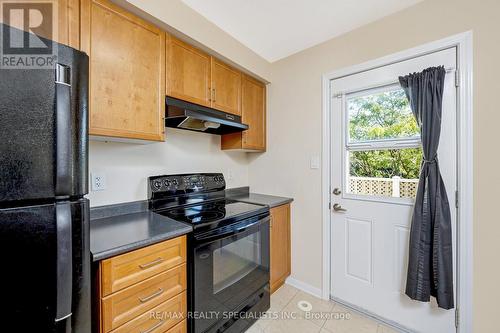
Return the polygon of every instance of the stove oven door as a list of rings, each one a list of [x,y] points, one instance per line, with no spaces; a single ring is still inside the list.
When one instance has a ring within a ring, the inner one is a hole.
[[[194,273],[192,289],[193,290],[192,307],[191,332],[201,333],[213,330],[223,332],[236,322],[231,316],[236,312],[262,310],[262,304],[269,304],[269,294],[267,288],[269,281],[269,215],[265,214],[239,222],[235,224],[202,234],[194,235]],[[249,313],[250,318],[255,314]]]

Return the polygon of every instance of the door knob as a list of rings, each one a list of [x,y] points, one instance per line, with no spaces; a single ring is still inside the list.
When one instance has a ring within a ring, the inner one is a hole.
[[[336,203],[336,204],[333,205],[333,210],[337,212],[345,212],[348,210],[343,208],[342,207],[341,205]]]
[[[335,195],[337,195],[337,196],[341,194],[342,193],[339,188],[335,188],[332,193]]]

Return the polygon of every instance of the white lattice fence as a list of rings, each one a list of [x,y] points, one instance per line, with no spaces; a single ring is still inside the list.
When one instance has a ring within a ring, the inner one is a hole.
[[[401,179],[399,184],[400,190],[400,197],[409,198],[415,198],[418,186],[419,179]]]
[[[418,184],[418,179],[402,179],[398,177],[388,178],[362,177],[349,177],[349,193],[356,194],[380,196],[400,197],[407,198],[415,198]]]

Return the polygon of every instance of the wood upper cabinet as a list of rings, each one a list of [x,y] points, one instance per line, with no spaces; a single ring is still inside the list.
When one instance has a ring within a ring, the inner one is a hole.
[[[211,57],[207,54],[172,36],[167,35],[167,62],[166,81],[167,79],[166,92],[167,95],[194,103],[210,107],[211,105],[211,89],[210,85],[211,65]]]
[[[157,27],[124,10],[107,0],[81,0],[81,49],[90,56],[90,89],[89,93],[90,115],[90,135],[147,140],[163,141],[165,130],[164,124],[165,104],[165,33]]]
[[[241,72],[219,60],[192,46],[172,36],[167,36],[167,49],[166,94],[170,96],[237,115],[241,115]]]
[[[53,31],[47,31],[42,28],[36,29],[36,34],[39,36],[50,39],[63,44],[79,49],[80,43],[79,25],[80,7],[79,0],[57,0],[57,4],[54,8],[53,13],[53,19],[57,19],[57,23],[53,29],[53,25],[46,25],[47,29],[51,27]],[[12,15],[9,19],[13,20],[8,22],[3,22],[4,15],[0,16],[0,21],[16,28],[23,30],[23,15]],[[47,20],[44,16],[42,20]]]
[[[80,44],[80,5],[79,0],[58,0],[58,35],[57,40],[58,42],[72,47],[79,50]]]
[[[241,88],[242,97],[241,108],[242,122],[249,126],[248,130],[238,133],[223,135],[221,141],[221,146],[223,150],[239,149],[243,149],[251,151],[266,151],[266,87],[263,83],[243,74]]]
[[[284,283],[286,279],[291,273],[291,236],[290,213],[290,204],[286,204],[271,209],[270,238],[270,283],[271,293],[278,289]]]
[[[237,115],[241,115],[241,78],[242,76],[241,72],[222,62],[212,57],[211,66],[212,107],[219,110]]]

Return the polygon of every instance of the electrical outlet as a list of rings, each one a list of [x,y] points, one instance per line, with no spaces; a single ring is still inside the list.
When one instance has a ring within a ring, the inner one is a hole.
[[[100,172],[93,172],[92,174],[91,172],[92,186],[92,191],[102,191],[106,189],[106,177],[104,173]]]
[[[229,181],[233,180],[234,176],[232,171],[230,170],[227,171],[227,175],[226,179]]]

